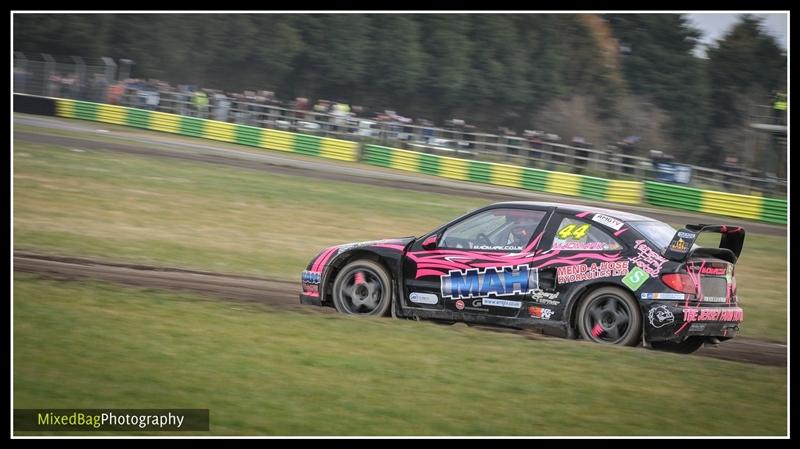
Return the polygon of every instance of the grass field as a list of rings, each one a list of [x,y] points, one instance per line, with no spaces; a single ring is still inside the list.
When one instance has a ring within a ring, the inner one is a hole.
[[[14,247],[68,254],[296,280],[307,262],[322,248],[337,243],[421,234],[489,201],[467,196],[462,197],[282,175],[199,163],[123,155],[91,150],[16,141],[14,152]],[[787,301],[786,238],[749,234],[737,272],[738,285],[746,312],[742,335],[785,341]]]
[[[212,434],[314,435],[786,435],[786,369],[653,352],[638,348],[615,348],[559,339],[530,341],[518,335],[493,333],[460,326],[442,327],[431,323],[286,311],[261,305],[219,301],[189,295],[121,287],[103,283],[46,281],[18,273],[14,285],[14,407],[18,408],[210,408]]]

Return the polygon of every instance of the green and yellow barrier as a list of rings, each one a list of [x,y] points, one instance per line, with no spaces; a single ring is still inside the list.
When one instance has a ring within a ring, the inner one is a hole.
[[[787,224],[787,201],[785,200],[746,195],[735,194],[724,192],[710,191],[655,182],[644,181],[645,202],[649,204],[717,215],[729,216],[782,224]]]
[[[567,173],[542,170],[531,168],[433,155],[375,145],[364,145],[363,161],[372,165],[422,173],[460,180],[541,191],[558,194],[631,204],[641,203],[642,183],[634,181],[619,181]]]
[[[56,99],[56,116],[88,120],[208,139],[306,155],[345,161],[357,161],[358,146],[356,142],[261,128],[193,117],[112,105],[65,99]]]

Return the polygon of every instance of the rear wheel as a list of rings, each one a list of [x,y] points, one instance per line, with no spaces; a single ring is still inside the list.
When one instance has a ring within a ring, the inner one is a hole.
[[[580,335],[585,339],[599,343],[629,346],[635,346],[639,344],[641,338],[642,322],[641,313],[635,300],[625,291],[615,287],[603,287],[593,291],[583,299],[579,307],[577,317],[577,325]]]
[[[387,271],[378,263],[371,260],[361,259],[349,263],[337,274],[333,287],[333,300],[335,308],[341,313],[347,314],[381,316],[387,315],[390,310],[392,294],[391,279]]]
[[[664,341],[649,342],[653,349],[661,351],[685,354],[690,354],[700,349],[706,341],[703,337],[691,337],[679,343]]]

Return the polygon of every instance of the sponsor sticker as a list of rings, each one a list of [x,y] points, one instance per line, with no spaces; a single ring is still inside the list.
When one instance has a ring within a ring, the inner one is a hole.
[[[728,300],[727,299],[726,297],[721,297],[703,296],[702,298],[702,302],[720,303],[724,303]]]
[[[686,294],[676,293],[641,293],[641,299],[652,300],[683,300],[686,298]]]
[[[488,306],[493,306],[510,308],[514,308],[519,309],[522,305],[522,303],[518,301],[504,300],[492,298],[484,298],[482,301],[483,305]]]
[[[538,306],[530,306],[528,310],[531,316],[531,317],[541,319],[549,320],[554,313],[554,311],[550,309]]]
[[[523,246],[505,245],[492,245],[494,246],[486,245],[472,246],[472,250],[494,250],[515,251],[519,251],[523,249]]]
[[[660,328],[674,322],[675,318],[671,311],[665,306],[662,305],[651,308],[648,314],[648,318],[650,323],[653,327]]]
[[[719,268],[711,267],[704,266],[700,268],[700,275],[721,276],[726,276],[727,272],[727,267],[717,267]]]
[[[557,300],[561,292],[546,292],[542,290],[537,290],[531,293],[531,299],[535,302],[548,305],[559,305],[561,300]]]
[[[455,305],[456,309],[461,310],[465,309],[465,305],[463,301],[461,300],[457,300],[455,303]]]
[[[637,240],[634,246],[637,251],[637,255],[632,258],[628,258],[630,262],[642,269],[652,276],[658,276],[663,266],[668,260],[654,251],[650,246],[646,244],[645,240]]]
[[[689,332],[701,332],[705,330],[706,328],[706,324],[704,323],[692,323],[689,328]]]
[[[691,240],[695,239],[697,235],[696,233],[686,232],[680,231],[676,234],[681,238],[684,239]]]
[[[599,242],[578,242],[574,241],[560,242],[555,241],[552,246],[552,249],[557,250],[573,250],[596,251],[601,251],[609,249],[613,249],[607,243]]]
[[[303,271],[301,277],[303,283],[312,284],[319,284],[321,277],[321,272]]]
[[[471,307],[465,305],[465,310],[488,312],[489,310],[488,308],[482,307],[484,305],[482,299],[474,299],[473,301],[472,299]]]
[[[557,280],[559,284],[562,284],[581,281],[614,276],[620,276],[628,274],[628,266],[629,262],[627,261],[594,263],[590,264],[579,264],[567,266],[561,266],[556,268]]]
[[[680,238],[676,241],[672,242],[669,248],[673,251],[678,252],[687,252],[689,248],[686,242],[681,238]]]
[[[626,276],[622,278],[622,282],[629,288],[633,291],[638,290],[641,286],[650,276],[647,272],[638,267],[634,267]]]
[[[439,299],[437,295],[433,294],[425,293],[414,292],[409,295],[410,301],[414,303],[425,304],[437,304]]]
[[[495,268],[491,267],[483,269],[452,270],[440,277],[442,297],[452,299],[482,297],[490,295],[502,296],[526,294],[538,289],[538,272],[527,265],[518,265]]]
[[[743,321],[743,312],[741,308],[703,308],[695,307],[693,308],[687,308],[683,310],[684,313],[683,322],[709,321],[734,322],[739,322]]]
[[[602,224],[617,231],[625,224],[623,222],[612,217],[607,216],[602,214],[596,214],[592,217],[592,221]]]

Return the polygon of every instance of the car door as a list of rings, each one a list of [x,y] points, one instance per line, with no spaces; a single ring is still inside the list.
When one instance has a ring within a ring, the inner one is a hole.
[[[537,273],[530,264],[536,246],[553,208],[516,205],[500,205],[473,212],[421,238],[413,244],[406,254],[403,266],[404,292],[403,307],[442,311],[447,316],[471,314],[514,317],[520,314],[525,296],[539,287]]]
[[[613,278],[618,279],[628,273],[628,260],[624,257],[625,245],[615,234],[614,229],[602,224],[608,220],[590,220],[587,216],[579,217],[573,214],[555,213],[545,232],[545,236],[539,246],[542,258],[537,264],[542,292],[552,292],[558,295],[557,301],[551,302],[553,313],[553,319],[561,319],[567,301],[586,284],[602,278]],[[549,303],[543,299],[537,302]]]

